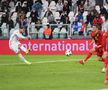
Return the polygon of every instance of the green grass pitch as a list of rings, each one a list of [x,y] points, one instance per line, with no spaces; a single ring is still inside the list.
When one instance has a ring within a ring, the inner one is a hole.
[[[80,59],[82,59],[86,56],[84,55],[73,55],[68,57],[64,55],[28,55],[24,57],[27,59],[27,60],[32,62],[32,65],[27,65],[22,62],[16,55],[1,55],[0,58],[0,90],[108,90],[108,86],[104,85],[105,74],[100,73],[101,70],[103,66],[103,62],[101,62],[97,61],[97,59],[95,55],[90,58],[86,63],[85,65],[82,65],[77,62]]]

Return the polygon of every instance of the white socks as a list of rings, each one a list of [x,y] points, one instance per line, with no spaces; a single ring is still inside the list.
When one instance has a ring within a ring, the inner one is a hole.
[[[27,49],[22,45],[21,45],[20,49],[26,53],[27,51]]]
[[[22,54],[18,54],[18,55],[21,59],[21,60],[27,64],[28,64],[28,61],[24,58]]]

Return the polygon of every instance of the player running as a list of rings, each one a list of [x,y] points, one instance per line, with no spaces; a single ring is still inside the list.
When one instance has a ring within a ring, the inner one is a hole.
[[[31,63],[27,61],[21,53],[20,50],[24,51],[27,55],[28,54],[30,50],[28,50],[21,44],[19,40],[27,40],[30,38],[25,37],[22,35],[25,31],[25,28],[23,27],[18,30],[15,30],[10,37],[9,41],[9,45],[10,49],[16,53],[23,62],[27,64],[31,64]]]
[[[92,41],[90,44],[95,43],[96,44],[95,48],[90,49],[89,53],[88,54],[84,59],[85,60],[79,60],[80,65],[81,64],[84,64],[92,55],[95,51],[96,52],[98,57],[99,62],[100,61],[104,61],[104,59],[102,57],[103,53],[102,42],[102,38],[103,34],[101,30],[99,30],[99,25],[95,24],[94,26],[93,24],[93,29],[91,33],[91,36],[93,40]]]
[[[104,63],[105,67],[103,68],[102,72],[106,72],[106,78],[104,82],[104,83],[108,85],[108,28],[107,30],[103,35],[103,42],[102,40],[103,50],[104,51],[103,55],[105,62]]]

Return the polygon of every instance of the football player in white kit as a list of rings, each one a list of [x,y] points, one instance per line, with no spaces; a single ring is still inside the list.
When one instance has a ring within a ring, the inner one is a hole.
[[[29,38],[22,35],[25,31],[25,29],[26,28],[22,27],[18,30],[15,30],[10,37],[9,41],[9,45],[10,49],[16,53],[20,58],[21,60],[27,64],[32,64],[28,61],[27,61],[21,53],[20,50],[24,51],[27,55],[28,54],[30,50],[28,50],[21,44],[19,40],[28,40]]]

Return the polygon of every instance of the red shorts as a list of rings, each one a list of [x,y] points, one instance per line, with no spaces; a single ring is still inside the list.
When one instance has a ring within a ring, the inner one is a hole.
[[[95,48],[97,55],[97,56],[102,57],[103,53],[103,48],[101,47],[99,48],[95,47]]]
[[[105,37],[104,43],[105,45],[103,47],[104,51],[107,51],[108,52],[108,30],[105,32],[107,35],[105,36],[103,36],[103,40]]]
[[[103,47],[104,52],[107,51],[108,53],[108,39],[107,39],[104,46]]]

